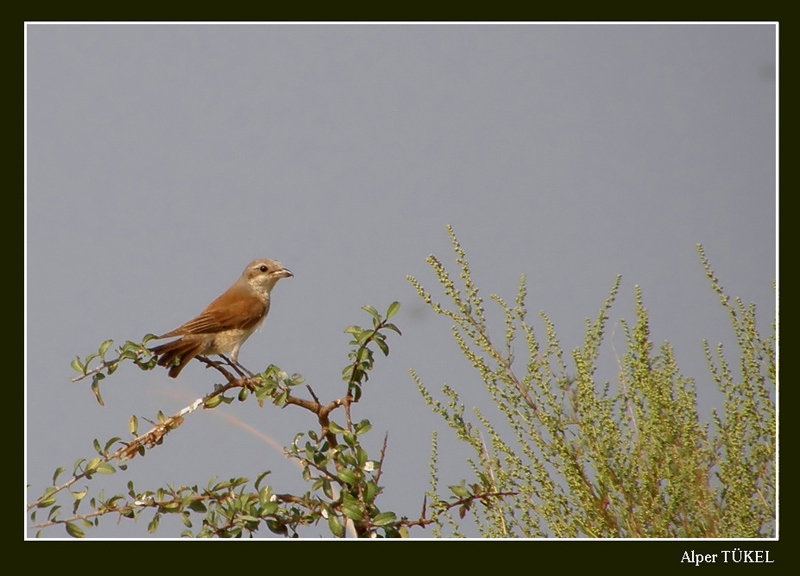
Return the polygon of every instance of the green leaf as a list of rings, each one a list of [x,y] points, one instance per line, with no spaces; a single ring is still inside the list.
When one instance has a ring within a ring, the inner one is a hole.
[[[375,318],[375,319],[379,320],[381,319],[380,315],[375,308],[369,305],[365,305],[362,309],[364,310]]]
[[[80,357],[76,355],[76,358],[70,364],[73,369],[77,372],[81,374],[85,374],[85,370],[83,366],[80,361]]]
[[[86,497],[88,493],[88,488],[84,490],[79,492],[70,492],[74,499],[79,501]]]
[[[374,336],[376,332],[375,330],[365,330],[357,337],[358,343],[362,345]]]
[[[124,343],[120,349],[121,353],[132,351],[137,352],[142,346],[129,340]]]
[[[469,491],[462,485],[447,486],[454,494],[460,498],[465,498],[470,496]]]
[[[213,397],[204,402],[204,409],[212,409],[218,406],[222,401],[221,395],[220,395]]]
[[[98,402],[101,406],[104,406],[104,402],[101,397],[99,385],[99,380],[102,378],[97,378],[98,374],[95,374],[92,380],[91,389],[95,395]]]
[[[338,464],[343,467],[356,467],[356,461],[352,454],[349,451],[339,448],[335,455],[335,459]]]
[[[355,521],[362,521],[364,518],[362,510],[360,504],[356,501],[350,501],[342,504],[342,511],[344,515],[351,519]]]
[[[101,462],[101,458],[95,458],[90,461],[86,464],[85,471],[87,474],[91,474],[95,472]]]
[[[386,314],[386,318],[387,320],[394,316],[399,310],[400,308],[400,303],[396,301],[393,301],[389,306]]]
[[[337,477],[343,482],[347,484],[354,485],[358,482],[357,481],[355,474],[350,470],[346,468],[341,468],[337,473]]]
[[[273,400],[273,404],[279,407],[283,407],[286,403],[290,394],[289,390],[284,390]]]
[[[378,492],[378,486],[372,482],[368,482],[364,491],[364,500],[368,503],[372,503],[375,497]]]
[[[375,526],[384,526],[392,524],[396,521],[396,515],[392,512],[386,512],[378,515],[370,522]]]
[[[354,325],[352,325],[347,327],[344,331],[344,333],[347,333],[352,335],[355,337],[363,331],[363,329],[358,326]]]
[[[107,455],[112,445],[121,440],[119,437],[113,437],[107,441],[104,447],[103,454]]]
[[[104,356],[105,354],[108,350],[113,344],[113,340],[110,340],[110,339],[105,341],[100,345],[99,350],[99,354],[101,358],[105,359]]]
[[[67,533],[71,536],[75,538],[82,538],[86,536],[81,529],[76,525],[72,523],[68,522],[65,525]]]
[[[277,511],[279,507],[279,503],[275,501],[270,501],[263,505],[260,511],[259,515],[262,517],[268,516],[273,514]]]
[[[384,325],[384,329],[389,329],[395,331],[398,335],[402,335],[401,331],[392,323],[388,323]]]
[[[168,513],[173,513],[181,509],[181,502],[173,501],[167,503],[160,506],[160,511]]]
[[[41,500],[37,506],[39,508],[43,508],[51,506],[55,502],[55,498],[53,495],[56,491],[56,487],[48,487],[45,491]]]
[[[271,474],[271,470],[267,470],[258,475],[254,484],[256,490],[260,490],[260,484],[265,477],[270,474]]]
[[[363,420],[355,425],[355,432],[357,436],[363,435],[370,431],[372,427],[371,423],[367,420]]]
[[[329,427],[331,431],[335,434],[342,434],[347,431],[346,430],[340,426],[334,421],[331,420],[330,423]]]
[[[123,350],[120,354],[120,360],[127,359],[135,359],[138,357],[138,353],[136,351],[132,350]]]
[[[52,480],[54,486],[56,485],[57,479],[64,471],[64,469],[60,467],[55,470]]]
[[[138,418],[134,415],[130,417],[129,424],[129,429],[130,433],[134,436],[136,436],[138,432]]]
[[[389,348],[388,346],[383,339],[376,339],[376,342],[379,347],[386,357],[389,355]]]
[[[328,511],[328,524],[329,528],[334,536],[338,538],[342,537],[344,533],[344,528],[342,524],[334,513]]]
[[[354,446],[357,441],[356,439],[356,435],[349,431],[345,431],[343,434],[343,437],[346,443],[350,446]]]
[[[107,463],[100,463],[97,467],[97,472],[101,474],[105,474],[107,475],[114,474],[116,471],[115,467]]]
[[[359,468],[363,469],[368,457],[366,451],[359,446],[355,446],[356,458],[356,462]]]

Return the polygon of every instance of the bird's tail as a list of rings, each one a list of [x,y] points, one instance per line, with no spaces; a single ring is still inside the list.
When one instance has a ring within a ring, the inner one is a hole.
[[[170,367],[168,374],[170,378],[176,378],[187,364],[196,356],[202,353],[205,346],[202,340],[185,337],[148,349],[154,354],[160,356],[157,363],[159,366]]]

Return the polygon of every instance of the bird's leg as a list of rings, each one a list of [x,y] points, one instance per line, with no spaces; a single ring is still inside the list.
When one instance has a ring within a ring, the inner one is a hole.
[[[205,356],[198,355],[196,359],[204,363],[207,367],[211,367],[215,368],[223,374],[230,384],[235,384],[238,380],[227,370],[223,367],[227,364],[221,361],[216,361],[212,360]]]
[[[195,357],[205,363],[209,367],[220,367],[230,363],[226,362],[217,361],[213,360],[206,356],[197,355],[199,356]]]
[[[242,366],[236,361],[233,361],[223,354],[218,355],[223,358],[239,375],[240,377],[244,378],[248,377],[253,379],[254,375],[251,372]],[[244,372],[248,373],[246,376]]]

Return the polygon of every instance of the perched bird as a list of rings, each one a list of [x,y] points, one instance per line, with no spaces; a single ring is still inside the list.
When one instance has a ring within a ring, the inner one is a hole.
[[[260,259],[252,262],[247,266],[242,275],[227,291],[211,303],[200,315],[156,339],[180,337],[176,340],[149,349],[159,357],[158,365],[169,367],[169,377],[176,378],[191,359],[197,356],[219,355],[226,359],[228,353],[233,366],[238,365],[238,352],[243,343],[261,326],[270,309],[270,291],[281,278],[293,277],[293,273],[274,260]]]

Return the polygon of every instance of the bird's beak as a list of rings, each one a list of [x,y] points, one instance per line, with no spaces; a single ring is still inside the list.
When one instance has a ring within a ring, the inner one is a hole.
[[[277,277],[282,278],[292,277],[294,276],[292,272],[288,269],[286,268],[282,268],[281,270],[277,272]]]

